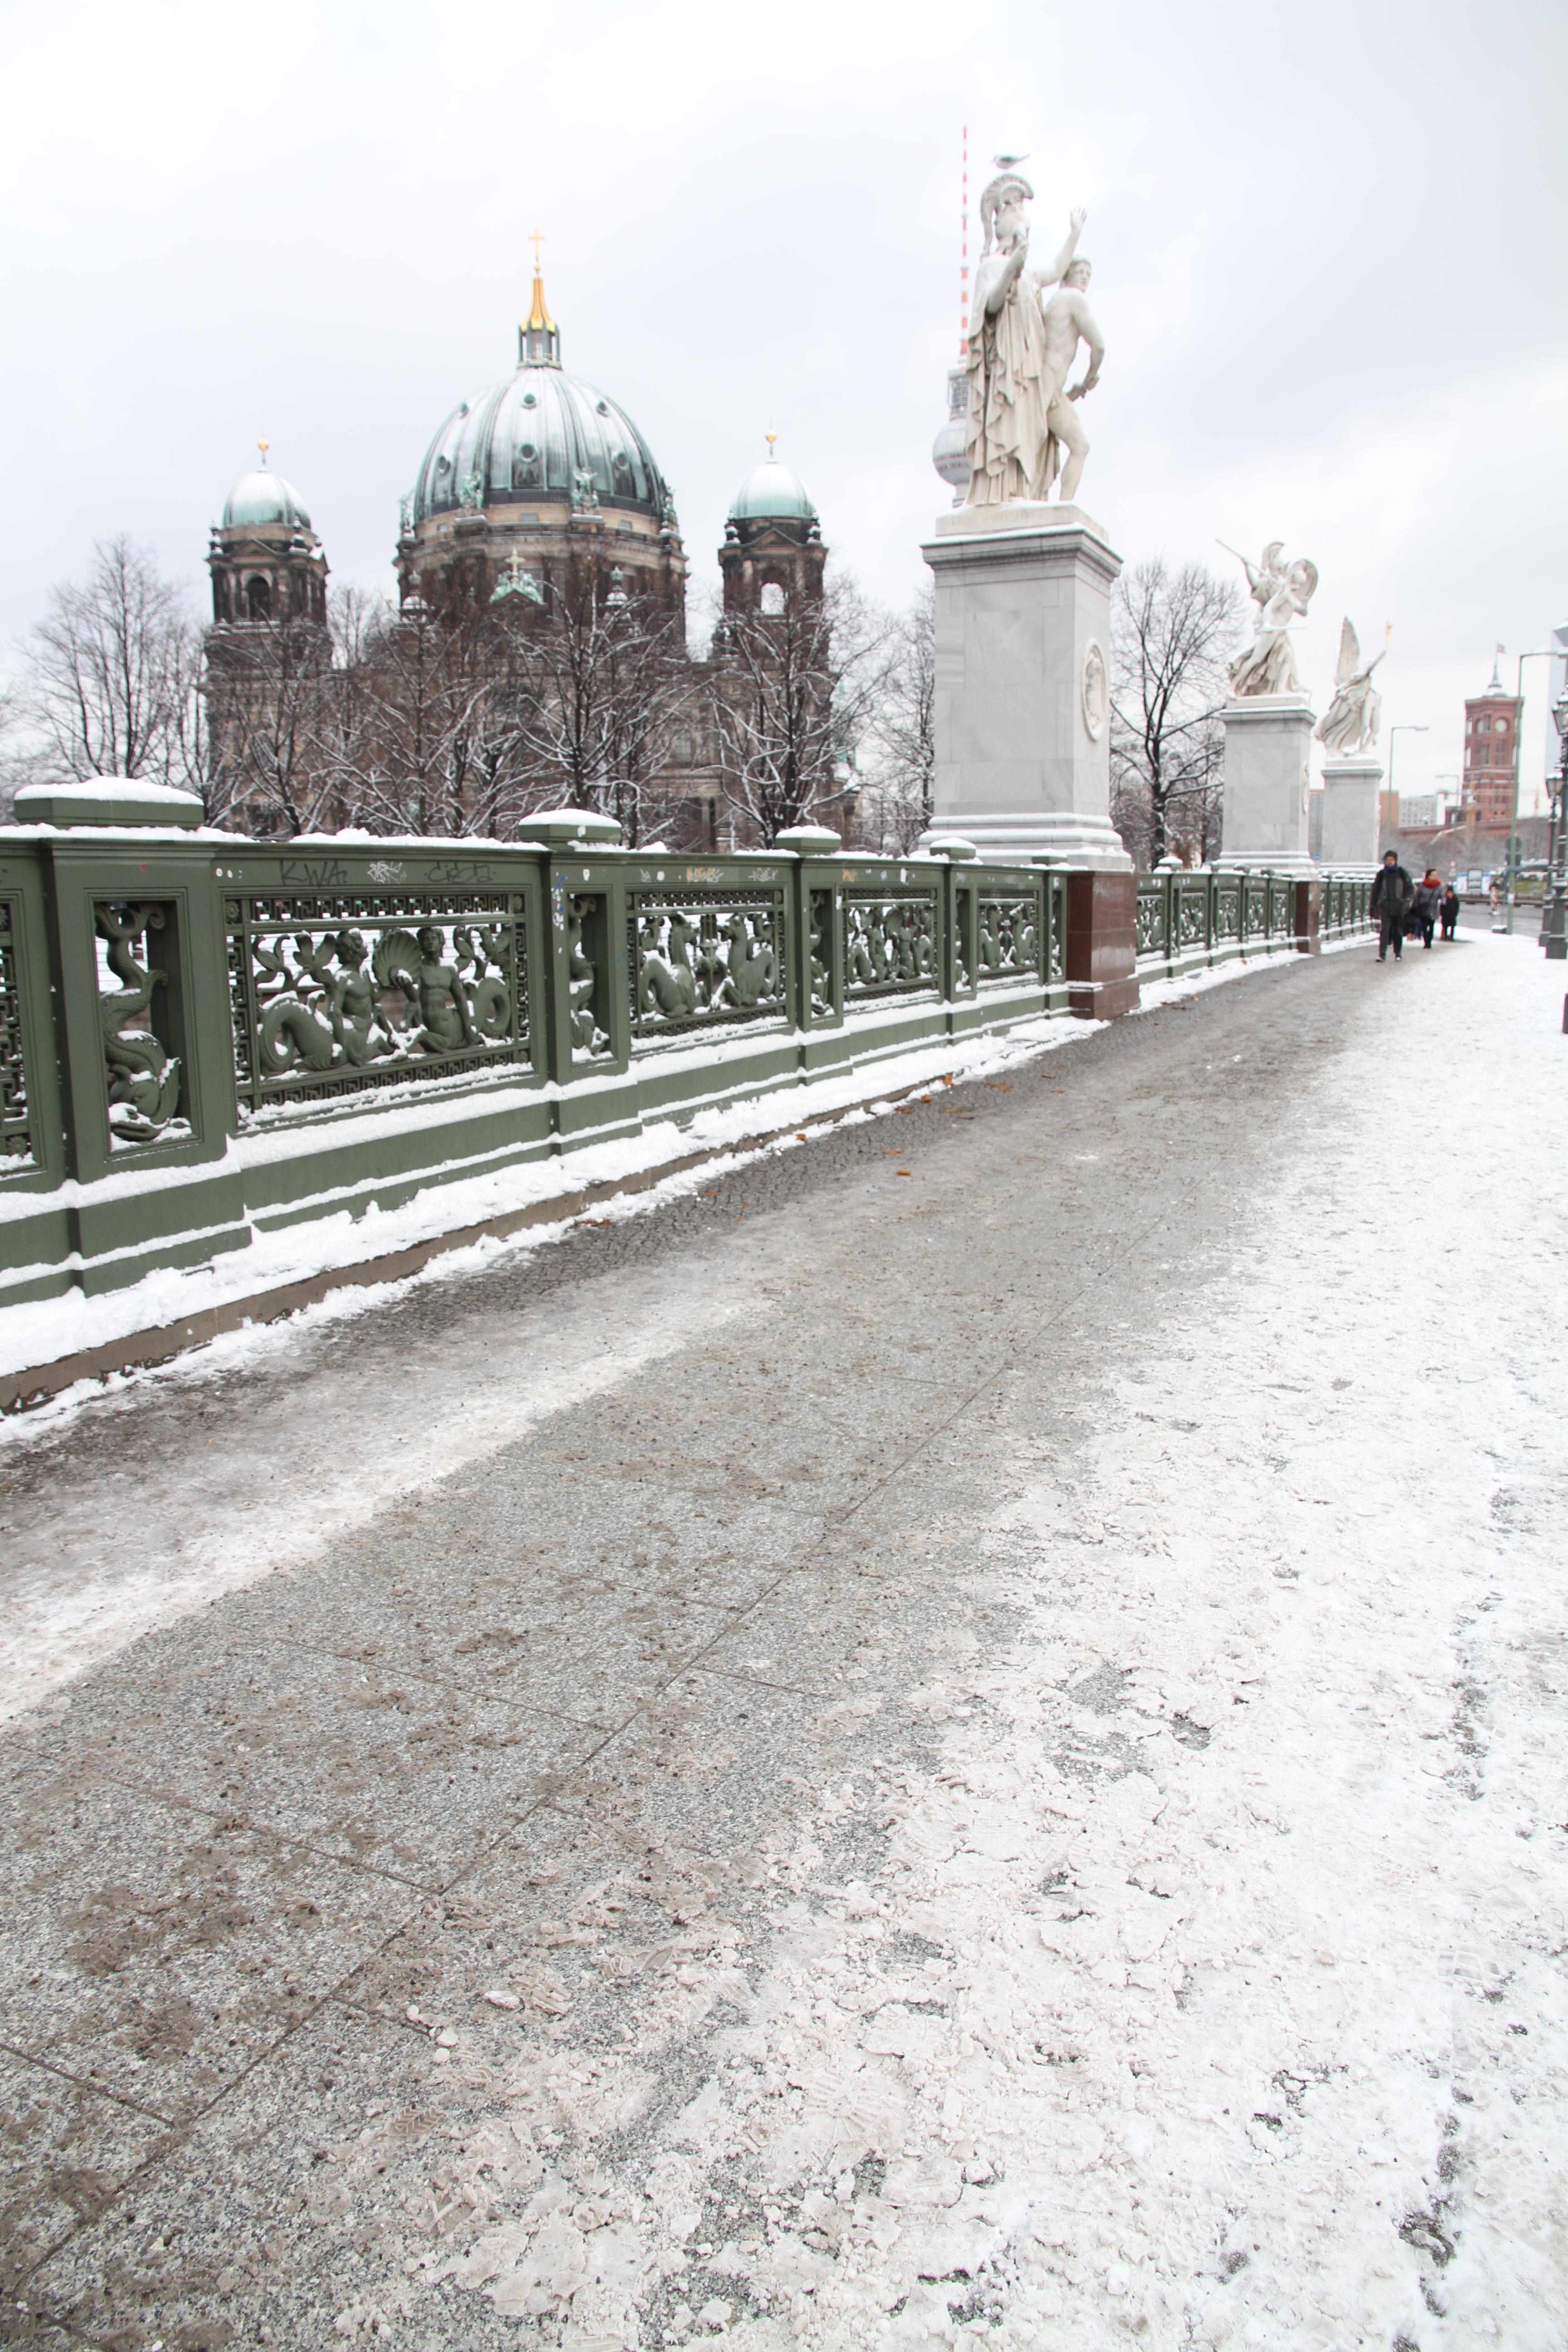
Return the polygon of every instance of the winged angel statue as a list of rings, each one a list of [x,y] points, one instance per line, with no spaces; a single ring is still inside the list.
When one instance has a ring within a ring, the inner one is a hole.
[[[1274,541],[1265,549],[1259,566],[1238,555],[1247,574],[1250,597],[1258,607],[1254,644],[1233,660],[1229,672],[1232,695],[1240,698],[1283,694],[1299,695],[1302,690],[1288,631],[1294,622],[1304,617],[1318,583],[1317,566],[1309,559],[1300,559],[1288,566],[1283,562],[1283,541]]]
[[[1371,683],[1373,673],[1386,655],[1392,624],[1385,630],[1384,649],[1363,668],[1356,630],[1348,617],[1343,619],[1336,674],[1336,691],[1330,708],[1315,730],[1330,756],[1343,756],[1371,748],[1375,743],[1381,711],[1381,698]]]

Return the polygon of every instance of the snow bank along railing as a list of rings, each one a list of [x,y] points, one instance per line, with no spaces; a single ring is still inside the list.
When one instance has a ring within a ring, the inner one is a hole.
[[[1138,877],[1135,929],[1138,971],[1141,978],[1175,977],[1235,957],[1290,947],[1310,949],[1326,940],[1357,935],[1369,928],[1370,879],[1327,874],[1312,881],[1260,871],[1163,868]]]
[[[0,1305],[121,1287],[154,1268],[198,1266],[268,1231],[321,1215],[394,1208],[421,1191],[778,1091],[783,1125],[803,1080],[876,1069],[911,1050],[1093,1006],[1068,980],[1068,873],[1060,867],[982,865],[965,845],[902,860],[844,855],[835,835],[803,827],[771,852],[705,856],[619,848],[617,827],[574,813],[534,821],[518,843],[323,836],[271,845],[169,825],[171,795],[112,795],[25,794],[18,808],[44,821],[0,829]],[[1154,878],[1145,962],[1163,969],[1304,941],[1301,887],[1230,876]]]

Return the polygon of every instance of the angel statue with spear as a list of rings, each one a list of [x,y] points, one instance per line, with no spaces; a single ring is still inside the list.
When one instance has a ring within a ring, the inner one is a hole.
[[[1342,757],[1370,749],[1375,743],[1381,711],[1381,697],[1371,684],[1373,673],[1386,655],[1393,624],[1386,625],[1384,649],[1363,668],[1357,634],[1348,616],[1343,619],[1336,674],[1336,691],[1331,704],[1314,732],[1330,756]]]

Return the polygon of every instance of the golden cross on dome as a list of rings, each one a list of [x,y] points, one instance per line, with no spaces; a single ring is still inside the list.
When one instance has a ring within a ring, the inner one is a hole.
[[[269,442],[267,438],[262,437],[258,439],[257,446],[261,457],[263,467],[266,467],[268,453],[269,449]]]
[[[531,233],[529,241],[533,245],[535,268],[537,271],[540,265],[540,247],[544,240],[543,234],[536,229]]]
[[[771,430],[766,433],[765,437],[769,446],[770,459],[773,458],[776,453],[774,446],[778,437],[776,432]]]

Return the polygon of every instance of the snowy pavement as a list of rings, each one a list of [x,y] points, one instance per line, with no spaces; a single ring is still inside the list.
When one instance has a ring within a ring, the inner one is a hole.
[[[33,1596],[35,1687],[91,1661],[4,1742],[14,1904],[0,1936],[0,2020],[15,2159],[3,2339],[93,2345],[739,2347],[1012,2346],[1558,2347],[1568,2335],[1560,2175],[1568,2055],[1563,1501],[1565,1062],[1561,975],[1531,942],[1483,938],[1379,970],[1369,949],[1253,976],[1149,1014],[517,1263],[410,1288],[375,1316],[314,1323],[37,1427],[0,1458],[7,1582]]]

